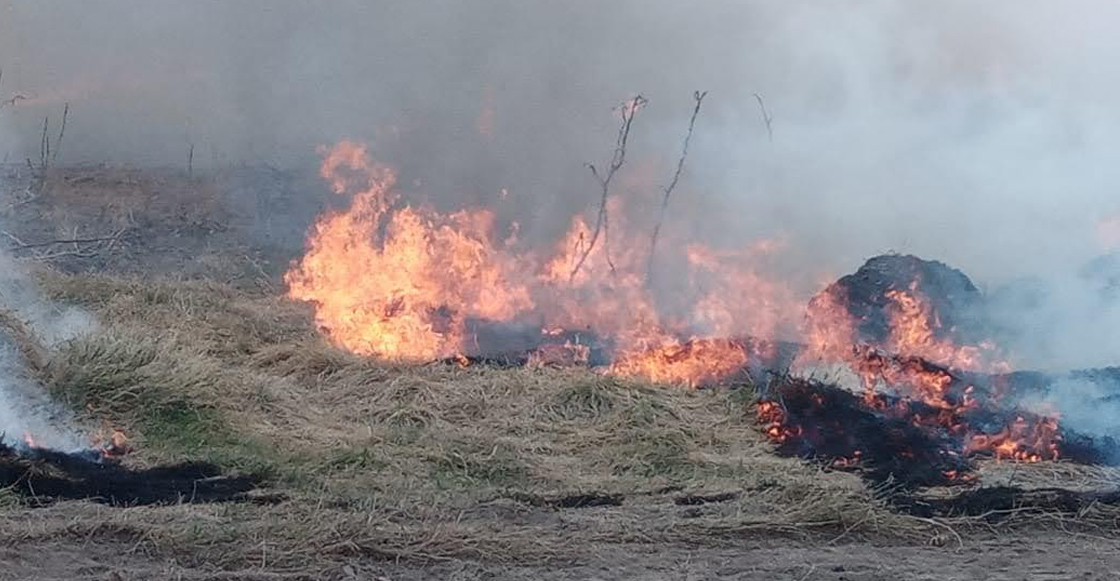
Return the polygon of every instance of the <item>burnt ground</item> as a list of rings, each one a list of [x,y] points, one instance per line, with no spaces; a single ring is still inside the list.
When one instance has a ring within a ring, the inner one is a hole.
[[[739,414],[736,401],[622,385],[582,376],[450,369],[387,370],[330,352],[303,335],[298,319],[275,300],[287,262],[299,254],[304,231],[328,200],[313,174],[233,167],[213,174],[103,167],[57,169],[41,190],[19,167],[0,173],[0,218],[6,247],[23,260],[68,274],[47,277],[51,297],[84,305],[103,319],[129,318],[127,329],[207,322],[198,359],[180,368],[185,352],[114,329],[112,336],[67,348],[51,366],[50,387],[58,397],[128,430],[141,452],[125,461],[130,474],[184,462],[212,462],[231,478],[248,478],[285,501],[205,503],[184,497],[163,507],[125,507],[79,499],[37,504],[26,487],[0,490],[0,579],[389,579],[555,579],[769,579],[818,580],[977,579],[1111,579],[1120,567],[1120,538],[1113,513],[1096,514],[1091,527],[1080,526],[1077,514],[1039,514],[1012,522],[1019,505],[998,502],[977,521],[897,516],[878,505],[857,478],[776,457],[756,433],[751,402]],[[1040,490],[1074,481],[1084,490],[1107,477],[1056,464],[1033,472],[1002,466],[985,475],[995,484],[1037,480]],[[130,405],[80,392],[108,376],[104,389],[127,385]],[[169,276],[198,282],[189,286],[147,281]],[[491,435],[482,427],[514,421],[528,419]]]

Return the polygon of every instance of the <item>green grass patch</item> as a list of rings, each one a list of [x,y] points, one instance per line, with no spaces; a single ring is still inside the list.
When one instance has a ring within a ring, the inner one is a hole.
[[[500,444],[496,444],[489,448],[475,444],[460,444],[443,449],[437,454],[430,455],[428,459],[432,466],[431,475],[438,488],[514,487],[526,483],[528,479],[529,469],[513,450]]]
[[[48,387],[54,396],[76,410],[139,432],[142,437],[144,456],[160,461],[204,461],[262,476],[277,474],[278,453],[258,439],[237,432],[217,408],[205,402],[205,396],[223,388],[224,381],[216,365],[202,357],[165,348],[155,340],[116,335],[102,335],[68,343],[57,352],[48,369]]]

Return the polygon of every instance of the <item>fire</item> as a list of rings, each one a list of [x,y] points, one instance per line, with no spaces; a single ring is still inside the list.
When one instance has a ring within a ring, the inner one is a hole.
[[[655,382],[675,384],[684,384],[694,387],[699,384],[715,382],[731,376],[744,367],[749,358],[744,346],[733,341],[722,339],[695,339],[679,344],[673,344],[642,352],[626,353],[611,366],[611,371],[617,375],[645,378]]]
[[[954,369],[969,371],[990,371],[1003,372],[1010,371],[1010,365],[1005,361],[996,359],[994,343],[986,341],[976,345],[957,345],[946,339],[940,339],[935,333],[942,328],[941,322],[929,302],[919,292],[918,281],[914,281],[908,290],[890,290],[886,294],[892,302],[891,317],[891,330],[886,350],[895,353],[919,357],[933,363]]]
[[[785,320],[795,320],[800,314],[790,289],[759,274],[753,267],[759,257],[777,251],[774,241],[764,241],[740,251],[717,250],[698,244],[670,246],[681,255],[672,257],[685,271],[683,296],[667,309],[647,281],[649,229],[628,223],[628,203],[618,196],[607,198],[608,225],[597,239],[583,214],[573,216],[566,234],[548,252],[521,249],[516,223],[508,233],[498,232],[496,215],[487,209],[465,209],[447,214],[401,202],[393,170],[372,163],[365,146],[345,141],[325,151],[321,174],[336,194],[349,196],[349,206],[321,217],[309,235],[307,252],[286,276],[289,297],[313,304],[317,323],[332,342],[357,354],[417,361],[448,358],[478,349],[469,330],[477,323],[498,324],[532,321],[546,331],[581,330],[610,343],[614,358],[610,373],[694,386],[731,377],[747,363],[749,352],[737,341],[719,338],[751,335],[770,338]],[[531,356],[535,363],[587,362],[590,351],[588,344],[544,346]],[[628,115],[641,103],[626,103]]]
[[[863,404],[867,409],[906,419],[914,427],[950,434],[964,440],[964,452],[989,454],[999,459],[1027,462],[1059,459],[1061,439],[1056,419],[1047,417],[1017,418],[997,434],[980,434],[969,425],[968,414],[999,395],[993,390],[981,395],[989,401],[980,402],[975,385],[960,385],[949,370],[991,373],[1009,372],[1010,365],[993,343],[987,340],[974,345],[960,345],[951,340],[932,304],[921,292],[920,281],[914,280],[907,288],[886,290],[889,331],[885,340],[875,345],[859,340],[859,322],[847,310],[843,293],[834,287],[821,293],[810,302],[805,334],[809,344],[795,362],[794,367],[800,369],[823,362],[844,364],[858,377],[863,391]],[[785,418],[769,408],[759,408],[760,418],[767,418],[765,431],[776,444],[786,441],[792,428],[784,426]],[[900,399],[890,405],[882,395],[887,387],[896,390]],[[918,402],[930,410],[918,412],[910,402]],[[952,474],[949,480],[961,480],[962,475]],[[848,457],[840,465],[853,464]]]
[[[1022,462],[1039,462],[1045,460],[1058,460],[1060,456],[1061,435],[1058,428],[1058,422],[1052,418],[1040,418],[1032,423],[1022,417],[1017,418],[996,435],[974,435],[968,443],[968,451],[990,451],[997,460],[1005,459]]]
[[[533,305],[526,287],[515,282],[519,263],[506,249],[492,244],[494,220],[492,212],[463,210],[446,216],[426,208],[396,207],[395,177],[390,169],[371,165],[364,146],[344,141],[328,152],[321,173],[339,195],[357,190],[347,211],[329,214],[318,222],[308,250],[298,266],[286,275],[290,297],[315,303],[317,321],[332,340],[353,352],[390,358],[431,359],[450,356],[463,350],[466,320],[470,317],[504,321]]]

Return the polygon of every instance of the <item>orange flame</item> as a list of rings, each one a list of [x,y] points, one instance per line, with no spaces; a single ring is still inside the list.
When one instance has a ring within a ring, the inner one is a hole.
[[[989,452],[998,459],[1032,462],[1059,457],[1060,434],[1055,418],[1043,417],[1031,422],[1021,417],[996,435],[969,434],[969,428],[962,423],[961,414],[978,406],[972,385],[951,399],[948,393],[954,378],[941,368],[930,366],[927,362],[949,369],[995,373],[1009,371],[1011,367],[993,343],[986,341],[976,345],[959,345],[942,335],[942,323],[929,301],[919,290],[918,281],[914,281],[907,290],[887,290],[889,327],[888,337],[882,345],[861,345],[857,338],[857,322],[849,313],[839,290],[832,287],[811,300],[806,331],[808,345],[795,362],[795,367],[803,367],[811,362],[839,362],[847,365],[859,378],[865,393],[864,404],[881,411],[892,412],[878,394],[881,387],[887,385],[906,390],[901,395],[926,404],[938,410],[935,414],[909,416],[909,420],[916,426],[936,427],[966,438],[966,452]],[[773,410],[759,410],[760,415],[771,419],[766,431],[777,443],[785,439],[782,417],[775,416]],[[897,412],[907,414],[910,407],[900,400]]]
[[[646,351],[624,353],[610,368],[613,373],[623,376],[645,378],[658,383],[683,384],[694,387],[700,384],[715,382],[733,375],[747,363],[748,355],[743,346],[733,341],[722,339],[695,339],[681,344],[673,344]]]
[[[491,244],[494,215],[487,211],[462,211],[446,216],[409,206],[393,210],[395,177],[389,169],[371,166],[363,146],[345,141],[329,151],[321,171],[338,194],[357,189],[348,211],[326,215],[316,226],[309,249],[296,269],[286,275],[290,297],[315,303],[317,321],[335,342],[356,353],[408,359],[431,359],[450,356],[462,350],[466,317],[505,320],[532,306],[527,287],[512,282],[518,265],[506,251]]]
[[[492,211],[470,208],[448,214],[400,203],[392,170],[372,164],[364,145],[345,141],[325,151],[321,172],[335,193],[351,196],[348,208],[322,216],[309,235],[307,254],[286,274],[290,297],[314,304],[316,321],[333,343],[358,354],[413,360],[443,359],[466,351],[467,321],[539,321],[543,329],[585,329],[613,344],[617,362],[609,371],[616,374],[691,385],[719,380],[740,370],[749,353],[738,343],[712,337],[760,336],[770,339],[783,322],[800,314],[790,289],[755,272],[754,260],[778,249],[775,241],[764,241],[742,251],[717,251],[700,245],[672,244],[668,234],[663,247],[684,255],[675,257],[686,271],[682,279],[689,295],[669,318],[646,280],[649,242],[648,228],[629,225],[622,198],[615,196],[606,201],[610,222],[592,246],[593,232],[582,214],[572,217],[569,230],[550,252],[518,251],[517,225],[500,243]],[[533,355],[535,363],[587,362],[587,345],[554,345]],[[627,115],[642,103],[627,102]]]

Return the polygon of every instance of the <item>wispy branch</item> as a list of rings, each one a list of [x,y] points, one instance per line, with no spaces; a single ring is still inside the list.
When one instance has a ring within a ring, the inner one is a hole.
[[[616,146],[604,176],[593,164],[588,164],[590,171],[600,186],[601,192],[600,204],[595,228],[587,245],[578,259],[571,272],[569,280],[573,281],[601,237],[603,238],[607,261],[613,271],[614,267],[609,254],[609,219],[607,207],[610,184],[616,174],[624,165],[626,158],[626,150],[633,121],[639,110],[648,102],[641,94],[620,105],[621,117],[621,122],[616,141]]]
[[[690,142],[694,132],[695,123],[701,109],[703,101],[708,91],[695,91],[694,95],[695,105],[689,123],[687,132],[683,142],[682,151],[672,178],[669,184],[664,190],[664,195],[660,209],[659,216],[652,233],[648,258],[646,278],[647,284],[652,278],[653,266],[657,243],[670,200],[672,194],[679,181],[689,152]]]

